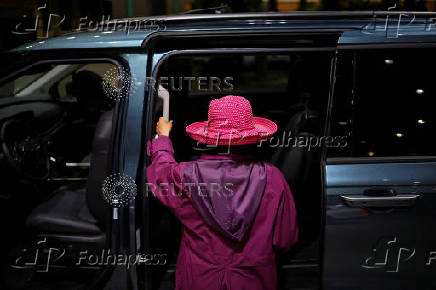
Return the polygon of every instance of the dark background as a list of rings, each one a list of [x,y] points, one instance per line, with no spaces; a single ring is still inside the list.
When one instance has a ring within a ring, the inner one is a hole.
[[[74,32],[79,26],[80,18],[86,17],[90,20],[100,21],[109,17],[109,19],[140,16],[161,15],[181,13],[195,9],[202,9],[227,5],[226,11],[231,12],[293,11],[300,10],[385,10],[396,5],[396,10],[436,11],[436,0],[405,0],[401,1],[389,0],[265,0],[68,0],[0,0],[0,52],[31,41],[42,40],[47,36],[47,30],[49,37]],[[50,29],[47,29],[51,18]]]

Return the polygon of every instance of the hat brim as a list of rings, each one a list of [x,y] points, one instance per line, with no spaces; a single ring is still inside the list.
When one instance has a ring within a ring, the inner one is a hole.
[[[245,145],[258,143],[269,138],[277,131],[277,127],[276,123],[268,119],[259,117],[253,117],[254,128],[250,130],[241,131],[237,134],[226,132],[225,130],[218,132],[211,132],[207,130],[208,126],[208,121],[198,122],[193,123],[186,127],[186,131],[192,139],[204,144],[213,145]]]

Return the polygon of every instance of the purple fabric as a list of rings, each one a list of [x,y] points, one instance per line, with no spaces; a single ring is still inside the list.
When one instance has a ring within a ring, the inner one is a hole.
[[[174,151],[170,139],[163,135],[149,143],[152,163],[147,169],[147,180],[153,193],[181,222],[181,241],[176,269],[176,289],[202,290],[207,289],[226,289],[273,290],[277,289],[277,278],[275,262],[275,253],[281,253],[286,251],[298,240],[298,231],[294,201],[288,185],[280,171],[272,165],[265,163],[266,175],[266,182],[262,196],[250,228],[246,232],[241,242],[235,241],[226,237],[212,228],[203,218],[197,209],[184,179],[185,168],[191,163],[177,163],[173,155]],[[220,160],[233,159],[229,156],[218,156]],[[193,162],[203,162],[204,156],[199,160]]]
[[[254,218],[262,198],[266,183],[266,166],[261,162],[252,162],[239,160],[233,156],[228,159],[221,156],[202,155],[199,160],[187,163],[183,173],[183,178],[186,183],[192,184],[189,189],[193,203],[205,222],[212,228],[223,235],[234,240],[241,241],[251,224]]]

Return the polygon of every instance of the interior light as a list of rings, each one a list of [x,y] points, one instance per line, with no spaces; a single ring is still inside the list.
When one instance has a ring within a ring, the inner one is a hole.
[[[398,133],[395,134],[396,137],[401,138],[405,135],[403,134],[398,132]]]
[[[374,152],[370,151],[369,153],[368,151],[368,156],[372,157],[376,154]]]
[[[416,122],[419,124],[424,124],[427,122],[424,120],[420,119]]]
[[[417,92],[415,93],[420,95],[424,93],[424,90],[422,89],[418,89],[415,91]]]
[[[384,60],[385,64],[393,64],[394,63],[393,59],[386,59]]]

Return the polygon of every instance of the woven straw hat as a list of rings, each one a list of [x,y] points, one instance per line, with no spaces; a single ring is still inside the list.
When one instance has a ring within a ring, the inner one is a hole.
[[[270,137],[277,131],[277,125],[273,121],[263,118],[257,117],[253,117],[252,109],[249,101],[245,97],[229,95],[221,98],[212,100],[209,105],[208,117],[207,121],[193,123],[186,127],[186,131],[192,139],[204,144],[215,145],[244,145],[257,143]]]

